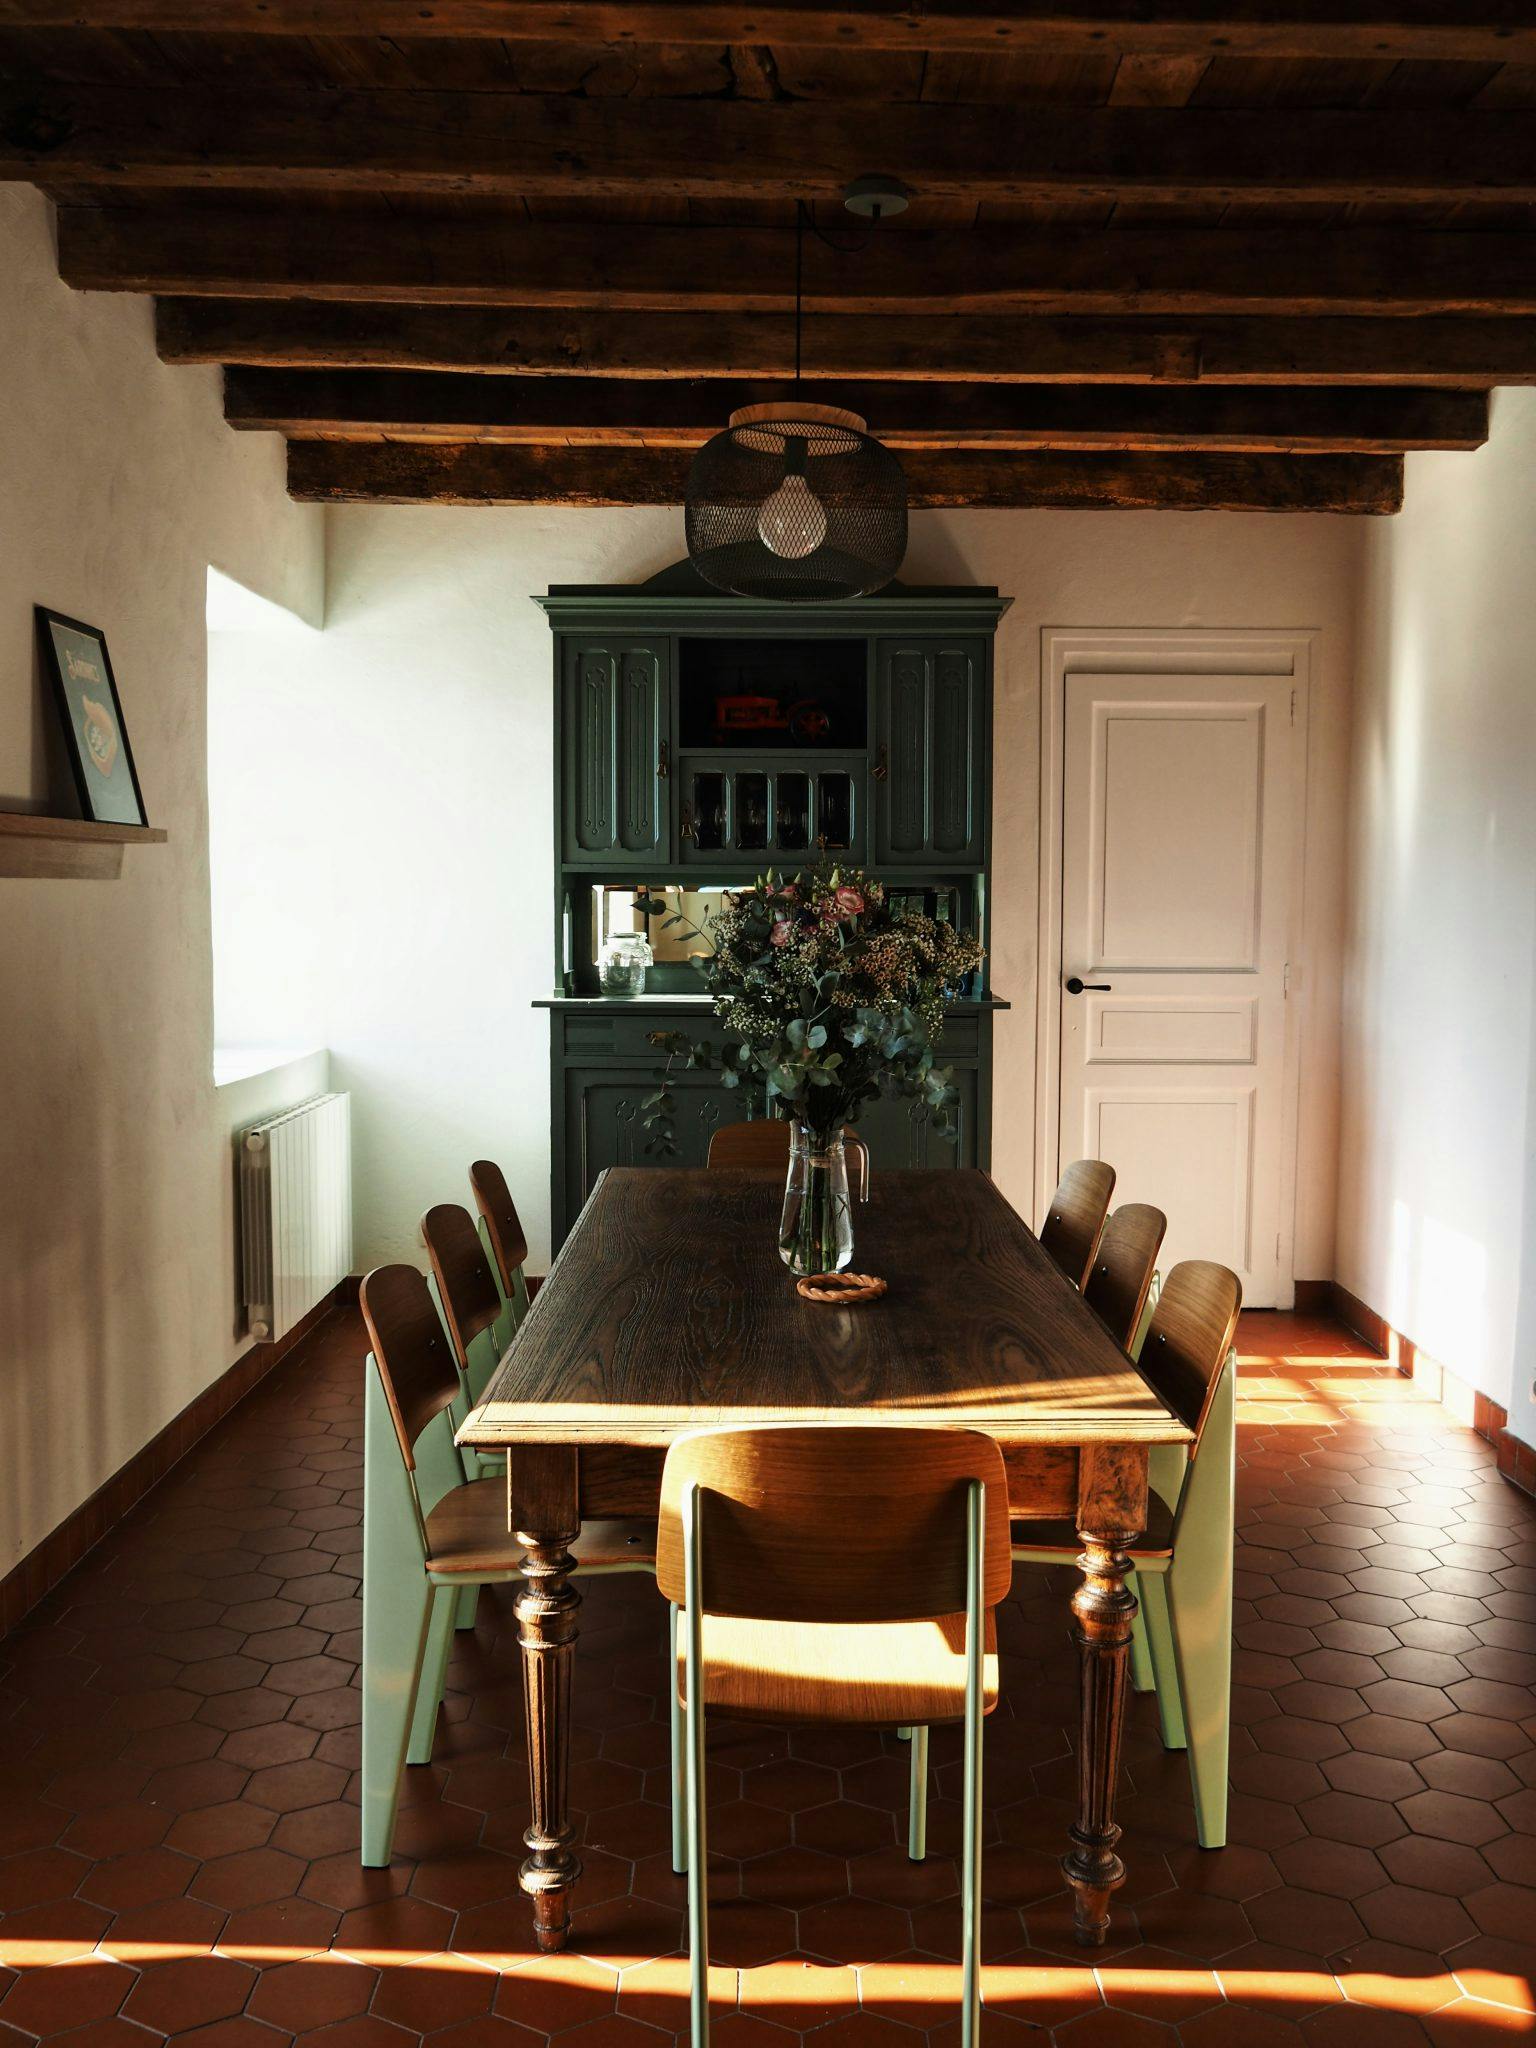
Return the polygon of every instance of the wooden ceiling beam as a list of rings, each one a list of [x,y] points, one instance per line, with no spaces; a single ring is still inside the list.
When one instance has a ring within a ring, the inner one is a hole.
[[[821,378],[1021,384],[1418,384],[1460,387],[1536,383],[1536,318],[1354,319],[1210,318],[1194,323],[1086,318],[823,316],[807,324],[805,374]],[[793,320],[783,315],[635,313],[620,319],[598,313],[358,306],[168,298],[158,302],[157,345],[166,362],[238,363],[278,368],[463,370],[525,376],[566,375],[631,379],[788,377],[795,369]]]
[[[636,100],[450,91],[254,89],[243,91],[11,82],[0,89],[0,178],[105,188],[175,186],[556,196],[831,198],[873,165],[904,180],[917,195],[964,201],[1259,201],[1391,204],[1536,200],[1536,123],[1526,111],[1388,111],[894,104],[767,103],[713,100]]]
[[[805,386],[805,399],[838,404],[865,415],[873,432],[895,449],[1011,448],[1374,453],[1478,447],[1487,437],[1488,401],[1486,393],[1415,390],[1238,388],[1060,387],[942,383]],[[401,438],[597,447],[695,447],[721,429],[736,406],[793,401],[795,387],[787,383],[649,382],[570,378],[523,379],[422,373],[278,371],[232,368],[225,375],[225,416],[235,428],[283,432],[293,438],[367,442]]]
[[[63,207],[58,214],[59,274],[77,288],[239,298],[449,305],[781,312],[793,306],[794,250],[791,230],[635,225],[614,226],[281,210]],[[877,236],[856,253],[841,253],[807,236],[803,290],[809,313],[995,312],[1169,314],[1273,312],[1308,314],[1536,313],[1536,235],[1347,229],[1045,231],[983,224],[962,232],[908,231]]]
[[[927,451],[904,458],[910,507],[1316,511],[1391,514],[1402,505],[1402,459],[1388,456],[1161,455]],[[367,445],[299,441],[289,445],[288,475],[290,495],[308,502],[488,505],[680,505],[690,458],[686,450],[594,449],[390,443]]]
[[[1526,0],[1294,0],[1282,8],[1252,0],[1161,0],[1154,9],[1140,0],[1017,0],[989,6],[974,0],[932,0],[901,6],[886,0],[779,0],[745,10],[713,0],[0,0],[0,26],[299,35],[478,37],[615,44],[739,43],[1090,56],[1114,49],[1130,53],[1271,56],[1329,59],[1424,59],[1473,62],[1530,61],[1536,56],[1536,9]]]

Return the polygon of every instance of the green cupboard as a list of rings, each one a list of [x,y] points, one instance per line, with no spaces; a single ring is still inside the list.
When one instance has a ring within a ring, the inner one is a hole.
[[[867,866],[917,907],[987,932],[993,639],[1007,602],[992,588],[923,589],[894,585],[871,599],[798,608],[724,597],[683,563],[638,587],[557,586],[536,598],[553,628],[556,705],[554,991],[538,1003],[550,1011],[553,1235],[558,1248],[603,1169],[650,1162],[643,1110],[663,1064],[648,1034],[670,1028],[708,1036],[713,1016],[686,951],[632,909],[636,891],[672,893],[687,916],[768,867],[791,868],[825,855]],[[984,963],[972,989],[950,1012],[941,1053],[952,1064],[961,1099],[955,1142],[931,1129],[919,1104],[875,1103],[861,1124],[875,1166],[987,1164],[990,1158],[992,1014],[998,1007]],[[741,1114],[740,1099],[708,1073],[675,1072],[677,1164],[703,1165],[713,1129]],[[644,925],[658,953],[640,998],[604,997],[597,968],[605,937]]]

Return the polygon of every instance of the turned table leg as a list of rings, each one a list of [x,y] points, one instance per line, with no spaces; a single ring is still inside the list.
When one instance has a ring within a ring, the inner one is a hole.
[[[571,1690],[581,1597],[569,1581],[575,1564],[568,1548],[578,1533],[575,1453],[564,1448],[549,1453],[541,1448],[537,1453],[519,1452],[509,1461],[509,1520],[524,1553],[524,1581],[516,1600],[523,1680],[532,1817],[523,1837],[529,1853],[519,1869],[520,1885],[532,1900],[537,1945],[543,1951],[562,1950],[569,1936],[571,1895],[581,1872],[569,1807]]]
[[[1115,1848],[1122,1831],[1113,1818],[1129,1678],[1129,1651],[1137,1602],[1126,1581],[1130,1562],[1125,1550],[1145,1524],[1147,1452],[1114,1446],[1082,1452],[1077,1525],[1084,1548],[1078,1562],[1083,1577],[1072,1600],[1081,1658],[1081,1697],[1079,1739],[1079,1811],[1061,1867],[1073,1891],[1077,1939],[1086,1945],[1102,1945],[1108,1931],[1110,1895],[1124,1881],[1124,1865]]]

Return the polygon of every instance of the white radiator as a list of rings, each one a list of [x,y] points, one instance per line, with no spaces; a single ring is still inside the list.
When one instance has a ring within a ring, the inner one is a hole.
[[[349,1094],[331,1093],[305,1101],[240,1133],[238,1148],[243,1290],[251,1335],[268,1342],[283,1337],[352,1270],[352,1228]]]

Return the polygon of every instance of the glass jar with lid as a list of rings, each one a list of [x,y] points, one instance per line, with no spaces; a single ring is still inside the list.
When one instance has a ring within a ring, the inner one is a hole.
[[[605,998],[624,1000],[632,999],[643,994],[647,969],[653,962],[654,956],[650,943],[643,934],[635,933],[612,934],[604,941],[599,964],[599,980]]]

